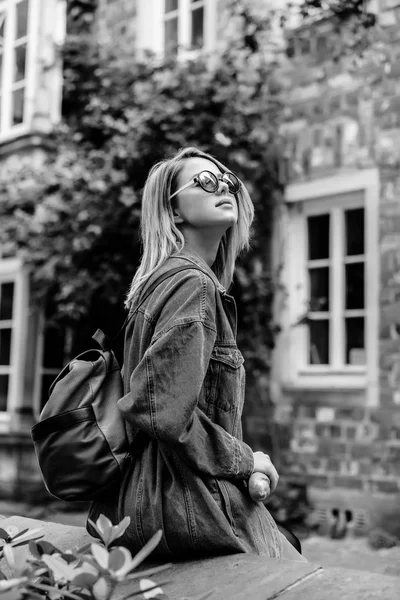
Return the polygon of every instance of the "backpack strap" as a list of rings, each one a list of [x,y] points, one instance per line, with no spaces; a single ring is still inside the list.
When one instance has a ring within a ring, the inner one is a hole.
[[[103,351],[105,351],[110,350],[110,342],[108,338],[101,329],[97,329],[95,333],[92,335],[92,339],[94,339],[100,346]]]
[[[112,341],[113,341],[117,338],[137,312],[141,306],[158,286],[165,280],[179,272],[191,269],[197,270],[202,272],[212,279],[202,268],[193,264],[189,265],[177,267],[166,272],[159,276],[145,291],[134,311],[132,313],[128,314],[123,324],[118,332]],[[106,338],[99,329],[92,337],[103,347],[101,342],[95,337],[99,332]],[[107,339],[101,341],[107,343]]]

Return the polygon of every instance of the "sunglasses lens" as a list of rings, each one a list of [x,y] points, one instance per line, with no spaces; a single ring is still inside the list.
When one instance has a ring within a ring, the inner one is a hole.
[[[218,181],[216,177],[213,173],[206,171],[202,171],[198,176],[198,181],[201,186],[205,191],[210,192],[215,192],[218,188]]]
[[[236,193],[239,191],[240,187],[240,183],[237,177],[232,173],[225,173],[223,177],[223,179],[227,184],[230,192],[232,193]]]

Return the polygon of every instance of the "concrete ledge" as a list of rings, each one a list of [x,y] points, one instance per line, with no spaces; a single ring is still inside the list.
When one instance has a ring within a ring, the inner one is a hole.
[[[151,578],[157,582],[169,581],[163,588],[170,600],[181,600],[211,591],[210,600],[270,600],[280,598],[287,600],[294,598],[298,600],[327,600],[339,597],[343,600],[367,600],[381,596],[387,600],[397,600],[400,587],[400,578],[344,569],[323,570],[318,566],[309,563],[272,559],[246,554],[237,554],[193,561],[176,562],[167,570]],[[49,541],[62,550],[72,549],[88,543],[93,540],[82,527],[64,525],[18,516],[0,519],[0,527],[5,528],[13,526],[21,530],[28,528],[42,528],[44,539]],[[129,593],[132,583],[120,585],[114,600],[118,600]],[[27,545],[15,549],[16,558],[30,554]]]

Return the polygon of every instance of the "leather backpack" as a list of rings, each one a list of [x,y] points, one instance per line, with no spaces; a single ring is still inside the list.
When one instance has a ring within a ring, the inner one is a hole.
[[[32,427],[31,433],[39,465],[46,488],[54,496],[65,501],[90,501],[100,497],[105,490],[120,480],[122,474],[134,451],[130,446],[127,438],[124,419],[116,403],[124,394],[124,389],[120,366],[108,339],[99,328],[92,337],[99,345],[101,349],[92,349],[82,353],[67,364],[59,374],[49,389],[49,398],[40,415],[38,423]],[[133,314],[129,314],[120,331],[121,332],[143,303],[161,282],[180,271],[190,269],[203,270],[192,265],[179,267],[166,272],[154,281],[144,293]]]

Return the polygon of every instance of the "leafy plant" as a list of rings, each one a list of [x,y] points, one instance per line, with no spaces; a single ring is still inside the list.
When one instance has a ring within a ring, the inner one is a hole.
[[[135,597],[150,598],[164,593],[161,586],[147,578],[168,568],[170,564],[139,570],[137,569],[159,543],[163,532],[158,531],[136,555],[132,556],[127,548],[113,545],[115,541],[123,535],[130,522],[130,517],[125,517],[117,526],[102,514],[95,523],[91,522],[92,527],[96,530],[102,543],[95,542],[74,550],[61,551],[51,543],[41,539],[44,535],[38,535],[41,529],[17,531],[15,527],[4,529],[0,528],[0,559],[4,559],[11,575],[7,577],[4,571],[0,569],[0,600],[46,599],[53,600],[107,600],[113,597],[119,583],[129,581],[137,584],[122,600]],[[17,561],[13,548],[29,544],[30,556],[22,562]]]

